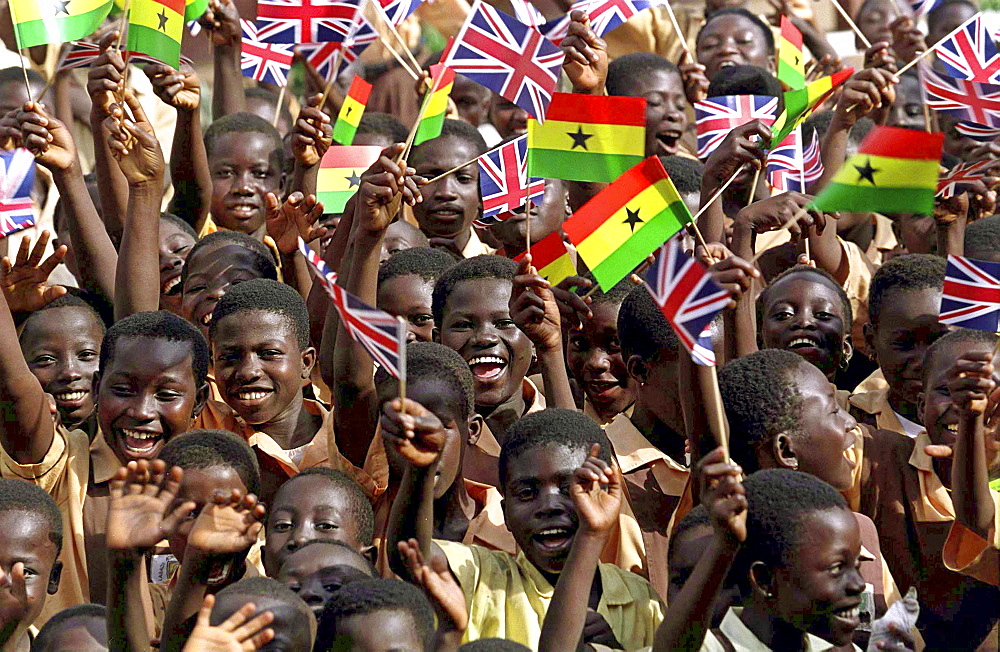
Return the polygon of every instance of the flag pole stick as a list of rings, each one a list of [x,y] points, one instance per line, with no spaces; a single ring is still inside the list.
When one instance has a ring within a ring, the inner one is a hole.
[[[692,55],[685,37],[680,28],[670,2],[664,2],[664,6],[668,14],[672,26],[680,42],[683,52],[680,63],[683,63],[686,58],[691,61],[695,60]]]
[[[718,444],[723,448],[726,460],[730,460],[729,453],[728,431],[723,402],[719,385],[717,367],[713,365],[708,366],[696,365],[704,389],[708,390],[703,397],[707,402],[712,404],[709,413],[709,425]]]
[[[937,46],[939,44],[949,36],[944,37],[932,46],[918,54],[913,60],[906,64],[899,70],[895,74],[897,78],[901,77],[904,73],[915,65],[934,50]],[[853,104],[846,110],[849,114],[853,109],[857,107],[857,104]]]
[[[777,229],[779,231],[787,229],[796,223],[804,216],[808,213],[809,209],[808,206],[801,209],[794,215]],[[766,250],[761,250],[754,255],[749,262],[754,265]]]
[[[476,162],[481,158],[497,151],[509,143],[504,142],[487,151],[482,155],[465,162],[446,171],[427,181],[428,184],[436,182],[449,175],[454,173],[471,164]]]
[[[414,78],[419,80],[419,74],[422,68],[410,49],[409,46],[399,33],[395,26],[381,7],[371,4],[373,9],[377,14],[401,47],[400,50],[405,53],[412,67],[412,71],[418,76]],[[379,39],[392,53],[398,60],[398,54],[388,45],[381,34]],[[374,4],[375,0],[368,0],[367,1]],[[400,62],[405,68],[407,65],[401,61]]]
[[[834,7],[863,43],[866,48],[871,48],[871,43],[861,31],[843,7],[838,0],[831,0]]]
[[[287,78],[285,85],[282,85],[279,93],[275,110],[275,114],[272,122],[272,126],[276,127],[280,119],[281,114],[281,110],[283,107],[287,86]]]
[[[127,27],[128,15],[130,8],[130,0],[125,0],[119,25],[118,32],[118,37],[115,46],[119,53],[122,51],[122,42],[125,37],[125,31]]]
[[[399,390],[399,397],[402,409],[401,412],[406,413],[405,403],[407,392],[406,344],[408,330],[405,319],[401,316],[396,316],[400,326],[399,345],[399,351],[400,351],[398,368],[399,372],[398,386]]]
[[[754,174],[753,180],[750,188],[747,206],[754,203],[755,199],[756,191],[760,176],[761,168],[757,168]]]
[[[432,97],[438,89],[439,82],[444,73],[442,68],[442,74],[438,75],[432,79],[430,89],[422,102],[421,107],[416,120],[408,135],[405,147],[397,159],[397,163],[406,162],[416,136],[417,132],[429,106]]]
[[[379,34],[379,41],[392,55],[400,65],[409,75],[415,81],[419,81],[419,75],[412,70],[408,62],[406,62],[400,54],[396,51],[385,37]]]
[[[742,171],[742,167],[740,167],[734,173],[712,196],[706,203],[702,205],[692,218],[691,222],[698,244],[708,251],[707,243],[703,235],[697,225],[697,219],[717,200],[721,197],[721,196],[736,179]]]
[[[525,241],[526,247],[525,251],[526,255],[530,255],[531,243],[531,208],[532,202],[529,194],[526,200],[525,214],[526,218],[526,228],[525,232],[526,242]],[[529,180],[529,186],[530,184],[530,178]]]
[[[29,102],[34,103],[27,74],[26,61],[30,55],[30,50],[26,48],[24,50],[28,52],[28,57],[23,53],[20,47],[17,52],[21,55],[21,67],[28,99]],[[20,40],[18,36],[17,28],[18,22],[14,8],[14,2],[8,2],[8,7],[15,33],[16,40]]]
[[[330,77],[327,82],[320,101],[319,106],[322,109],[325,105],[333,86],[339,74],[339,68],[341,64],[343,56],[343,49],[348,46],[345,41],[337,50],[335,55]]]

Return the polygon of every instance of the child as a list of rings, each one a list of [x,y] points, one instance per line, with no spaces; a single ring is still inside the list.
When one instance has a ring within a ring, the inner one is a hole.
[[[337,591],[330,599],[320,619],[319,625],[320,631],[314,650],[318,652],[333,652],[339,650],[427,650],[432,641],[434,632],[434,611],[424,594],[417,588],[400,580],[372,579],[355,582]]]
[[[60,652],[66,650],[77,652],[105,652],[108,648],[108,641],[106,619],[108,610],[102,605],[87,603],[68,608],[51,617],[38,632],[31,644],[31,652]]]
[[[964,234],[964,255],[969,258],[990,262],[1000,262],[1000,216],[991,216],[973,222],[966,227]]]
[[[390,255],[381,265],[378,272],[378,289],[376,307],[393,315],[405,317],[408,323],[408,342],[416,341],[429,342],[433,339],[434,321],[431,306],[434,285],[443,273],[454,264],[454,259],[445,252],[427,247],[415,247]]]
[[[358,552],[368,555],[372,553],[374,518],[371,504],[361,487],[345,474],[323,467],[314,467],[303,471],[283,483],[269,506],[262,557],[265,573],[271,577],[276,577],[288,557],[309,541],[320,539],[342,541]]]
[[[646,99],[646,133],[645,156],[691,155],[683,150],[681,140],[687,127],[687,113],[688,108],[682,76],[675,65],[657,54],[638,52],[617,58],[608,66],[606,86],[608,94],[615,96],[642,97]]]
[[[300,598],[278,581],[264,577],[256,577],[242,580],[225,588],[216,595],[210,621],[213,626],[217,626],[250,602],[257,608],[255,613],[270,612],[274,619],[267,625],[274,631],[274,637],[266,649],[307,651],[311,649],[316,637],[317,627],[316,619],[309,608]]]
[[[69,430],[83,429],[92,442],[97,432],[93,393],[93,377],[97,370],[101,343],[105,332],[105,325],[95,310],[79,297],[64,295],[41,309],[30,314],[20,327],[19,338],[20,350],[31,371],[41,384],[44,391],[55,399],[61,423]]]
[[[668,549],[669,583],[667,603],[673,605],[705,552],[711,544],[714,532],[712,518],[705,506],[708,500],[703,499],[703,503],[696,506],[680,521],[672,533]],[[730,572],[711,605],[712,616],[711,623],[712,627],[718,627],[730,606],[737,605],[741,602],[740,590]]]
[[[356,550],[342,541],[323,539],[315,539],[307,542],[287,556],[276,577],[308,604],[318,620],[329,598],[341,588],[351,583],[377,577],[377,572],[369,560]]]
[[[393,144],[406,141],[408,133],[407,129],[395,116],[385,113],[366,111],[360,120],[352,145],[374,145],[384,148]]]
[[[181,317],[181,293],[182,289],[181,278],[184,263],[198,239],[196,232],[188,223],[169,213],[162,213],[160,217],[159,239],[160,281],[160,307]]]
[[[513,210],[510,217],[489,227],[489,232],[501,246],[496,253],[513,259],[525,251],[525,240],[528,229],[528,221],[531,220],[530,231],[532,244],[537,243],[549,235],[560,230],[563,223],[570,214],[566,185],[562,180],[546,179],[544,194],[541,202],[532,202],[530,215],[526,216],[524,206]]]
[[[915,438],[922,428],[917,405],[923,388],[923,357],[928,347],[937,339],[949,331],[950,327],[938,321],[945,268],[945,260],[928,254],[911,254],[893,258],[873,274],[868,303],[870,323],[865,325],[864,332],[868,349],[872,354],[884,382],[876,381],[874,375],[864,382],[850,398],[852,413],[860,421],[881,429],[891,430]]]
[[[31,639],[29,630],[40,617],[46,602],[46,596],[55,594],[58,589],[63,562],[59,560],[63,539],[63,520],[58,506],[52,497],[36,486],[21,480],[0,478],[0,594],[3,598],[0,608],[0,648],[7,650],[27,650]]]
[[[409,249],[429,247],[429,240],[417,227],[402,219],[400,219],[387,226],[380,256],[380,264],[384,264],[387,260],[396,254]]]
[[[592,510],[578,510],[567,490],[588,458],[588,450],[610,465],[609,444],[599,427],[590,418],[571,410],[553,408],[524,417],[510,428],[499,461],[505,521],[521,551],[516,555],[439,540],[431,541],[431,529],[416,515],[429,512],[439,453],[429,451],[425,456],[432,461],[426,468],[409,465],[394,506],[388,541],[392,568],[406,578],[410,574],[395,545],[416,536],[426,559],[445,558],[463,590],[470,613],[465,641],[497,635],[536,648],[553,586],[557,580],[575,539],[606,528]],[[603,619],[602,633],[609,633],[628,650],[647,646],[661,617],[661,604],[647,581],[610,564],[601,564],[589,587],[587,604]],[[432,441],[439,440],[443,426],[429,413],[420,419],[404,415],[405,432],[392,437],[396,446],[412,446],[422,450]]]
[[[728,66],[737,65],[753,65],[774,73],[774,35],[770,27],[757,16],[742,7],[725,7],[711,14],[699,32],[696,41],[696,57],[699,63],[705,66],[705,75],[711,82],[719,71]]]

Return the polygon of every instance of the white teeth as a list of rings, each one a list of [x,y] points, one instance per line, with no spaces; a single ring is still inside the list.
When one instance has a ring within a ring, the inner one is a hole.
[[[181,278],[179,276],[169,280],[164,284],[162,289],[162,293],[167,294],[176,286],[180,283]]]
[[[846,610],[839,610],[835,612],[838,616],[843,618],[850,619],[857,618],[860,613],[860,607],[856,607]]]
[[[799,345],[814,346],[815,342],[811,339],[807,338],[796,338],[789,343],[787,347],[791,348],[795,347]]]
[[[949,424],[944,427],[949,431],[957,434],[958,430],[958,424]]]
[[[126,436],[141,440],[154,439],[158,438],[160,436],[155,433],[148,433],[134,430],[126,429],[121,430]]]
[[[551,529],[547,529],[539,532],[539,536],[558,536],[567,534],[567,530],[563,528],[555,528]]]
[[[495,356],[480,356],[472,359],[467,363],[471,366],[478,364],[495,364],[504,365],[507,363],[503,359]]]
[[[260,400],[266,397],[270,392],[252,391],[254,392],[239,392],[238,395],[241,400]]]
[[[212,319],[213,313],[209,313],[203,317],[201,321],[202,321],[203,325],[207,327],[210,325]]]
[[[82,400],[88,393],[84,391],[74,391],[72,392],[68,392],[57,394],[56,397],[57,399],[65,401],[75,401]]]

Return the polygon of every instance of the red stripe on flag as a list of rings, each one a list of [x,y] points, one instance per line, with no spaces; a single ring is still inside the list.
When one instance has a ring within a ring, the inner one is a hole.
[[[566,93],[554,93],[544,120],[575,122],[590,124],[607,124],[645,127],[646,98],[607,96],[597,96]]]
[[[800,52],[803,48],[803,38],[801,33],[786,16],[781,16],[781,35],[784,39],[797,47]]]
[[[379,146],[332,146],[324,156],[321,162],[321,169],[338,168],[368,168],[379,156],[382,150]]]
[[[368,102],[373,86],[356,74],[352,82],[347,96],[362,104],[366,104]]]
[[[183,16],[185,12],[185,0],[151,0],[151,1],[162,5]]]
[[[533,244],[531,248],[532,265],[537,269],[542,269],[567,253],[566,247],[560,233],[556,231],[538,242]],[[523,253],[513,259],[518,262],[524,257]]]
[[[867,155],[916,160],[928,160],[939,161],[943,145],[944,134],[939,132],[930,134],[910,129],[884,126],[880,126],[873,130],[860,146],[858,153]]]

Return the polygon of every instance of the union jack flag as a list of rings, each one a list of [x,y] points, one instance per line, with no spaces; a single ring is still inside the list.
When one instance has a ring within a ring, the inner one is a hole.
[[[708,98],[695,104],[698,157],[704,160],[712,153],[732,130],[755,119],[759,119],[765,124],[770,126],[775,121],[778,103],[778,98],[769,96],[747,95],[719,96]]]
[[[940,4],[942,0],[911,0],[910,4],[914,14],[915,19],[917,19],[936,8]]]
[[[963,120],[990,127],[1000,128],[1000,85],[986,84],[939,75],[921,61],[920,70],[925,101],[928,107]]]
[[[84,41],[73,41],[65,55],[60,61],[57,67],[57,73],[79,68],[89,67],[100,54],[100,49],[98,45]],[[128,63],[133,64],[147,63],[154,64],[161,64],[162,62],[142,53],[123,50],[122,56],[127,58]],[[180,62],[184,64],[192,65],[191,59],[181,55]]]
[[[996,176],[993,170],[1000,162],[995,160],[986,160],[960,164],[938,180],[936,196],[948,199],[954,196],[960,189],[986,177]]]
[[[32,227],[35,223],[34,204],[30,195],[33,188],[36,168],[34,156],[27,149],[19,148],[7,151],[0,151],[0,237],[7,237],[19,231]]]
[[[569,13],[578,9],[585,10],[590,18],[591,27],[598,37],[602,37],[615,29],[639,12],[652,7],[666,4],[665,0],[577,0],[571,7],[566,16],[547,22],[539,28],[545,36],[557,44],[566,36],[570,22]]]
[[[538,31],[495,9],[477,0],[448,53],[445,65],[516,104],[542,122],[560,74],[564,58],[562,51]]]
[[[330,41],[344,42],[363,20],[360,16],[358,0],[258,0],[258,14],[256,23],[258,40],[268,43],[316,43]]]
[[[521,22],[537,29],[545,23],[545,17],[527,0],[511,0],[511,4],[514,12],[514,17]]]
[[[295,46],[295,50],[305,61],[311,65],[322,78],[328,80],[332,78],[334,65],[339,51],[343,50],[337,75],[358,58],[351,48],[343,49],[343,44],[338,42],[327,42],[325,43],[305,43]]]
[[[990,127],[969,122],[962,121],[955,124],[955,128],[958,133],[962,135],[978,142],[985,143],[990,142],[1000,136],[1000,128]]]
[[[646,287],[695,363],[705,366],[715,366],[716,360],[710,337],[709,327],[712,320],[730,302],[730,295],[712,280],[705,266],[683,253],[677,238],[673,238],[659,248],[654,262],[645,276],[644,281]]]
[[[398,25],[410,15],[419,7],[423,0],[379,0],[379,3],[387,16],[391,21],[393,25]]]
[[[962,327],[993,332],[1000,330],[1000,263],[984,262],[949,254],[947,265],[939,316],[939,322]]]
[[[821,178],[824,171],[824,167],[821,156],[818,133],[814,130],[810,144],[803,153],[805,182],[808,184],[813,183]]]
[[[801,138],[801,126],[792,132],[777,146],[768,152],[767,163],[768,182],[772,187],[772,193],[777,194],[790,191],[803,192],[805,187],[804,170],[804,159]]]
[[[933,47],[949,75],[957,78],[984,83],[1000,84],[1000,55],[991,35],[983,23],[981,14],[976,14]]]
[[[396,378],[405,377],[405,346],[408,328],[400,320],[386,312],[370,306],[337,284],[337,276],[313,250],[300,238],[298,244],[300,251],[306,259],[319,283],[330,298],[344,325],[354,340],[366,350],[376,363]]]
[[[252,21],[240,19],[242,31],[242,44],[241,65],[243,76],[284,87],[293,62],[294,54],[292,45],[269,44],[259,41],[257,37],[256,27]]]
[[[544,179],[532,179],[529,186],[527,172],[527,136],[523,135],[482,156],[478,159],[483,207],[483,219],[491,218],[524,205],[529,200],[538,201],[544,193]]]

